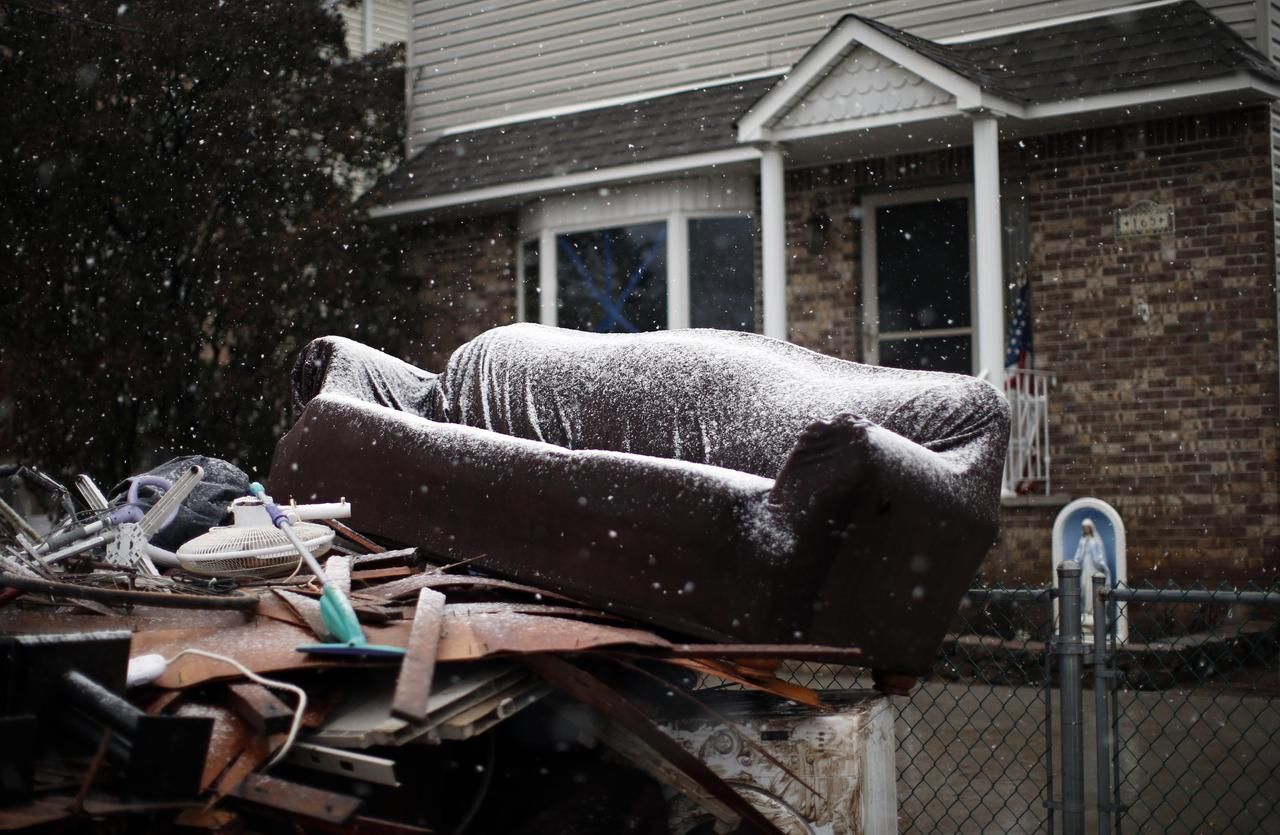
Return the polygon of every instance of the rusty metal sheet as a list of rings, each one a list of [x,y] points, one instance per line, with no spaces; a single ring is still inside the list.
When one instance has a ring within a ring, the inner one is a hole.
[[[330,824],[341,825],[351,819],[362,804],[361,799],[271,777],[251,773],[232,794],[240,799],[265,806],[292,815],[297,815]]]
[[[612,646],[670,648],[670,642],[645,629],[600,624],[574,619],[508,612],[458,615],[446,607],[443,634],[439,651],[439,660],[466,660],[501,653],[554,653],[577,652]]]
[[[820,710],[825,708],[818,695],[814,690],[733,664],[712,659],[696,659],[672,658],[665,659],[665,663],[683,667],[704,674],[708,674],[745,687],[770,693],[784,699],[788,699]]]
[[[364,593],[385,601],[390,601],[412,597],[420,588],[447,589],[477,589],[514,592],[526,595],[538,600],[549,599],[579,605],[578,601],[557,593],[516,582],[489,577],[447,574],[429,570],[414,576],[367,589]]]
[[[331,639],[327,628],[324,624],[319,600],[287,590],[275,588],[273,592],[320,640],[325,641]]]
[[[516,613],[596,620],[629,625],[636,623],[619,616],[592,609],[573,606],[533,602],[509,601],[486,601],[484,602],[464,602],[447,604],[448,610],[458,617],[502,613]]]
[[[314,642],[314,637],[305,629],[272,619],[261,618],[234,628],[142,631],[132,635],[131,657],[152,652],[171,658],[186,648],[196,648],[231,657],[259,674],[305,668],[354,667],[349,659],[338,660],[308,656],[295,650],[298,645]],[[175,660],[153,684],[159,688],[184,689],[209,681],[240,678],[242,674],[232,666],[207,658],[189,655]],[[407,623],[400,630],[403,636],[396,640],[393,629],[383,630],[377,642],[403,646],[407,636]]]
[[[254,737],[255,733],[248,723],[230,709],[216,705],[188,701],[172,713],[176,716],[210,718],[214,723],[200,783],[201,792],[209,789],[230,764],[238,757]]]
[[[401,719],[420,722],[427,718],[428,702],[444,618],[445,598],[443,594],[428,588],[422,588],[419,593],[405,657],[402,661],[391,706],[391,713]]]

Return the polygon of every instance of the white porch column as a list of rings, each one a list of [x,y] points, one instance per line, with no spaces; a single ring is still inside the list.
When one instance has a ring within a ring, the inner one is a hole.
[[[764,148],[761,160],[760,176],[761,182],[762,277],[763,321],[764,335],[783,340],[788,339],[788,325],[786,305],[786,213],[783,156],[780,147],[775,145]]]
[[[691,301],[690,296],[689,273],[688,223],[686,215],[680,211],[675,211],[667,217],[667,234],[666,263],[668,287],[668,329],[688,328],[690,324]]]
[[[976,252],[976,336],[977,368],[987,372],[987,380],[1002,388],[1005,351],[1000,200],[1000,177],[998,153],[998,121],[994,116],[980,115],[973,122],[974,174],[974,220]]]
[[[556,264],[556,235],[552,230],[544,228],[539,236],[539,258],[540,320],[543,325],[557,326],[557,287]]]

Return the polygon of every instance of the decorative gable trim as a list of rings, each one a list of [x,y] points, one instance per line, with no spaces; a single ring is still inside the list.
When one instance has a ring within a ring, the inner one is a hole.
[[[882,61],[897,67],[951,96],[953,112],[995,111],[1004,114],[1021,115],[1022,105],[982,90],[979,85],[887,36],[857,17],[848,16],[844,18],[805,55],[785,78],[750,108],[738,122],[738,139],[743,142],[770,141],[778,138],[773,135],[784,119],[814,88],[819,86],[859,49],[878,54]]]

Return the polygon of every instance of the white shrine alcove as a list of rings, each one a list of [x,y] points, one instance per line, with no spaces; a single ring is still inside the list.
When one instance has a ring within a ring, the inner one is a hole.
[[[1092,521],[1097,535],[1102,543],[1112,587],[1127,585],[1126,539],[1124,524],[1118,512],[1109,504],[1097,498],[1081,498],[1068,503],[1056,517],[1052,532],[1052,578],[1055,589],[1058,584],[1058,567],[1065,560],[1071,560],[1075,557],[1081,537],[1082,525],[1086,518]],[[1128,635],[1128,619],[1123,608],[1112,606],[1111,612],[1116,613],[1115,634],[1118,642],[1126,642]],[[1091,596],[1092,578],[1082,576],[1082,595]],[[1054,613],[1055,633],[1059,619],[1058,605],[1055,600]]]

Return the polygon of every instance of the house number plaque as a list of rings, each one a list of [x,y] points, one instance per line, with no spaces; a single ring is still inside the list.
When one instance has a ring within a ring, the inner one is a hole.
[[[1115,227],[1116,237],[1121,238],[1160,234],[1173,231],[1174,225],[1174,207],[1170,204],[1158,204],[1151,201],[1141,201],[1130,207],[1116,210]]]

